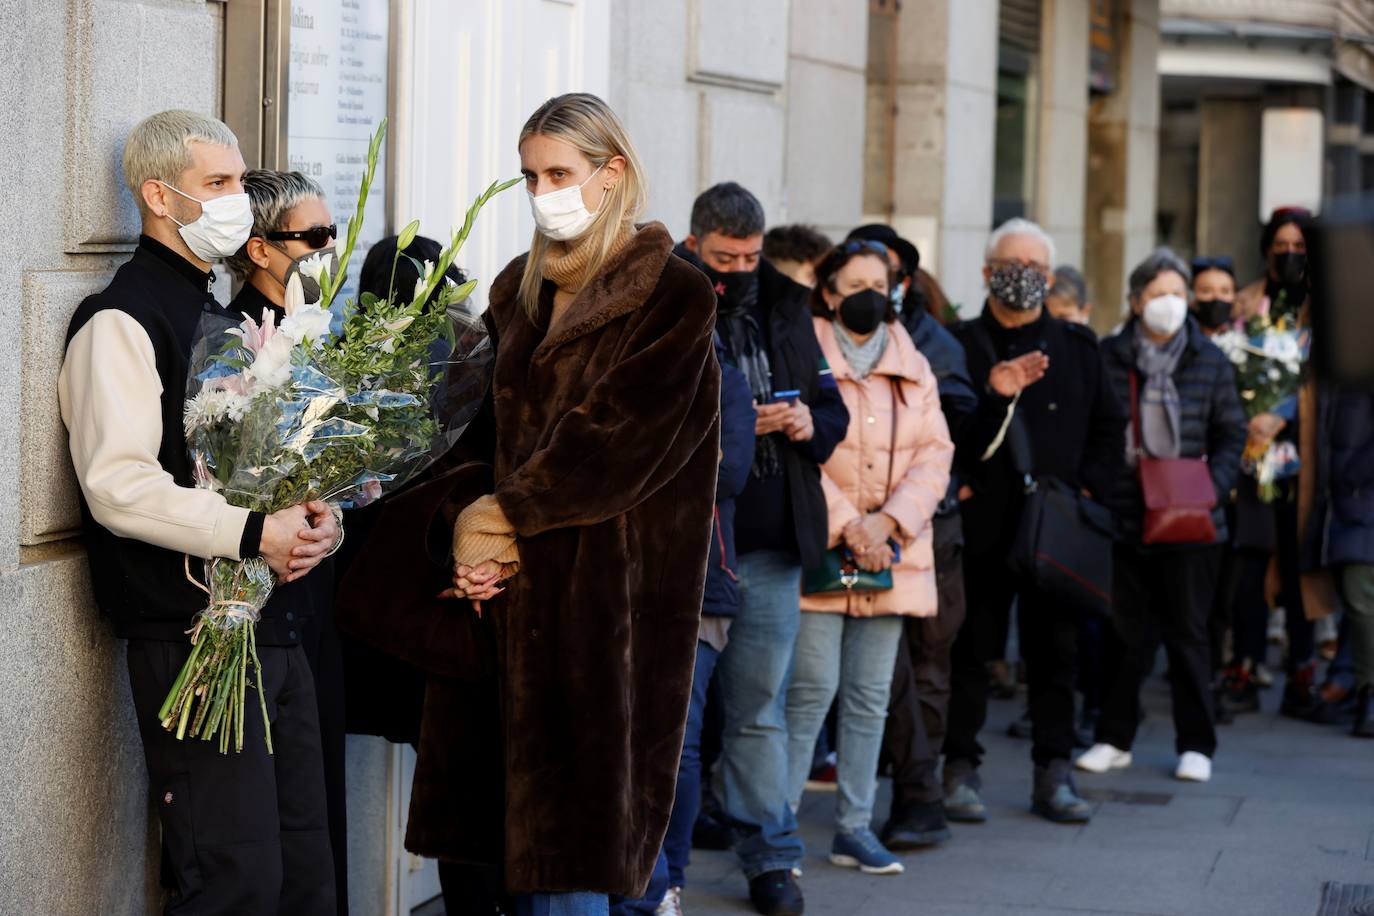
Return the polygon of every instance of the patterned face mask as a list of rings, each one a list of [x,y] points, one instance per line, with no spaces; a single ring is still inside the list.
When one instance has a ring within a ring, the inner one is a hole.
[[[1032,266],[1012,263],[998,266],[992,272],[989,284],[990,292],[1001,303],[1010,309],[1028,311],[1042,306],[1047,293],[1047,282],[1043,272]]]

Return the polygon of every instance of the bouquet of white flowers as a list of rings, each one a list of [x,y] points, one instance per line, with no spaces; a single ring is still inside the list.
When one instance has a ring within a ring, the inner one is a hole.
[[[1306,333],[1286,316],[1274,317],[1274,311],[1266,310],[1248,321],[1243,328],[1232,328],[1212,339],[1235,366],[1238,389],[1248,418],[1270,412],[1300,389],[1306,355]],[[1241,463],[1256,478],[1262,500],[1271,501],[1277,496],[1276,480],[1295,471],[1297,461],[1296,448],[1289,442],[1278,443],[1248,444]]]
[[[458,285],[445,276],[483,204],[517,181],[494,184],[475,201],[437,263],[415,264],[422,276],[406,302],[392,291],[384,301],[366,293],[343,309],[342,331],[334,334],[331,302],[339,290],[357,235],[386,124],[374,136],[355,216],[350,219],[345,245],[333,277],[322,257],[303,264],[302,271],[320,283],[320,301],[306,304],[298,275],[289,281],[280,327],[270,312],[237,325],[210,315],[203,324],[192,355],[184,420],[196,485],[223,493],[229,504],[269,513],[317,499],[344,507],[366,504],[400,484],[449,449],[476,413],[486,392],[493,352],[480,316],[467,303],[476,281]],[[238,561],[215,558],[206,561],[208,604],[191,629],[192,651],[160,709],[161,724],[179,737],[218,738],[221,752],[242,751],[246,692],[251,666],[264,719],[269,753],[272,745],[255,643],[255,625],[274,587],[274,575],[263,558]],[[418,233],[418,222],[408,225],[398,238],[395,265]]]

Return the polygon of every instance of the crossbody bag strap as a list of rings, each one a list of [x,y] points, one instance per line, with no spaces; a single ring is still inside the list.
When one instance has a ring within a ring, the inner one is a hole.
[[[998,432],[980,459],[985,462],[991,459],[1005,442],[1010,450],[1013,470],[1022,478],[1027,491],[1034,487],[1033,463],[1028,433],[1021,418],[1016,414],[1021,391],[1012,398]],[[980,348],[990,361],[990,366],[996,366],[1000,361],[990,335],[980,319],[973,319],[970,323],[970,329]]]

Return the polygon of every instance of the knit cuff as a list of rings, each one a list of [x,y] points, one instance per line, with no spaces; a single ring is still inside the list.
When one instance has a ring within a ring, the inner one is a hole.
[[[454,561],[457,565],[472,566],[491,560],[504,565],[518,563],[519,559],[514,529],[493,495],[487,495],[476,500],[461,512],[455,524],[453,548]]]

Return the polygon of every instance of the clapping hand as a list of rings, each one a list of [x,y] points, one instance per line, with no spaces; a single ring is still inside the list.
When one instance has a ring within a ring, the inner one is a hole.
[[[1049,368],[1049,357],[1040,350],[995,364],[989,373],[988,386],[998,394],[1004,397],[1013,397],[1026,388],[1043,378]]]

